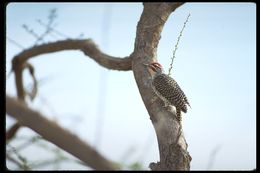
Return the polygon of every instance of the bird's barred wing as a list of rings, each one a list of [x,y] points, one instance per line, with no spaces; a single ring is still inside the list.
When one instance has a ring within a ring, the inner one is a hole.
[[[190,105],[189,104],[189,103],[186,96],[177,83],[174,79],[165,74],[161,74],[161,75],[156,76],[153,81],[154,88],[166,99],[174,106],[177,108],[181,109],[183,112],[187,112],[187,108],[186,104]]]

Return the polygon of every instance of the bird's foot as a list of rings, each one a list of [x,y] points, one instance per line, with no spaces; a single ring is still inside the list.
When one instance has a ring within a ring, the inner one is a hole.
[[[164,105],[162,107],[169,111],[171,110],[171,108],[170,104],[164,102]]]

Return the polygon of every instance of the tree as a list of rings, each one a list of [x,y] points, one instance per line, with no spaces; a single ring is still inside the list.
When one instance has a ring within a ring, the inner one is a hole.
[[[37,89],[37,82],[34,76],[34,67],[27,62],[29,59],[41,54],[51,53],[63,50],[79,50],[89,57],[93,59],[100,65],[109,69],[125,71],[132,70],[140,93],[156,132],[159,147],[160,157],[160,162],[150,164],[151,170],[189,170],[191,158],[187,150],[187,144],[182,131],[182,127],[177,120],[174,111],[167,110],[161,106],[161,102],[158,98],[155,102],[151,101],[154,96],[152,89],[149,84],[149,75],[143,63],[147,63],[156,60],[157,47],[160,39],[160,35],[164,25],[171,13],[176,9],[182,5],[182,3],[144,3],[144,8],[140,19],[138,23],[137,28],[134,50],[130,55],[123,58],[110,56],[99,50],[94,42],[90,39],[70,39],[41,45],[37,45],[22,52],[13,58],[13,69],[14,70],[18,101],[6,95],[6,108],[7,114],[16,118],[19,123],[14,126],[7,133],[7,139],[11,139],[20,126],[27,126],[42,136],[47,140],[70,153],[81,160],[86,164],[95,169],[117,169],[114,164],[106,159],[88,145],[58,125],[44,118],[44,116],[26,106],[25,99],[25,94],[22,77],[22,73],[24,69],[28,68],[35,84],[34,88]],[[41,126],[37,125],[33,122],[41,122]]]

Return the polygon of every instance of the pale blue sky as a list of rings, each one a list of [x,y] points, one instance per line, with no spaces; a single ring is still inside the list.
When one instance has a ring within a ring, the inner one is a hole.
[[[175,61],[172,75],[180,85],[186,94],[192,107],[183,117],[183,128],[192,158],[191,170],[207,170],[210,154],[216,147],[220,146],[211,169],[223,170],[252,169],[256,167],[256,5],[252,3],[186,3],[175,11],[169,18],[163,30],[157,53],[158,60],[164,67],[168,71],[173,49],[179,33],[188,14],[192,14],[181,38]],[[37,79],[46,79],[46,83],[42,83],[39,89],[39,96],[31,106],[43,112],[51,119],[57,120],[62,126],[66,127],[94,146],[96,142],[97,120],[101,126],[101,138],[98,143],[97,147],[100,152],[110,159],[118,161],[129,148],[134,147],[135,151],[130,159],[142,161],[144,166],[148,166],[150,162],[158,161],[159,157],[155,133],[146,110],[139,94],[132,72],[121,72],[104,69],[82,53],[77,51],[64,51],[38,57],[29,61],[34,65]],[[26,24],[39,34],[45,30],[37,23],[36,18],[46,22],[49,10],[56,7],[58,16],[55,29],[73,38],[77,38],[83,32],[85,38],[92,38],[102,51],[111,55],[125,57],[133,51],[137,23],[140,17],[143,7],[141,3],[19,3],[11,3],[6,7],[7,26],[6,35],[26,48],[33,45],[35,39],[20,26]],[[10,69],[11,59],[22,50],[7,40],[7,73]],[[6,82],[6,92],[11,95],[15,95],[13,74]],[[83,168],[76,165],[63,165],[65,169],[79,169]],[[33,149],[23,154],[34,160]],[[31,81],[26,71],[24,79],[28,87]],[[7,127],[15,121],[8,117]],[[100,106],[100,94],[106,94]],[[42,98],[46,99],[50,106],[43,105]],[[57,39],[50,37],[46,37],[46,41],[54,41]],[[31,134],[30,130],[24,129],[20,132]],[[100,92],[101,87],[106,92]]]

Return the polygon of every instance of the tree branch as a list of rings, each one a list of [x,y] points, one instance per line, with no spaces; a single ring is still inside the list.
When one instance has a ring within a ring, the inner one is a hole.
[[[160,162],[150,164],[150,168],[153,170],[189,170],[191,158],[187,150],[187,144],[181,129],[182,128],[176,118],[175,112],[171,110],[169,111],[162,107],[160,98],[153,102],[154,93],[150,85],[151,81],[147,68],[142,64],[156,61],[157,57],[157,49],[163,27],[169,16],[175,9],[182,5],[182,3],[144,3],[144,9],[137,27],[137,31],[134,51],[131,55],[133,59],[132,67],[135,78],[137,84],[144,103],[147,109],[153,124],[157,137],[160,155]]]
[[[21,127],[19,123],[16,123],[11,127],[10,128],[6,133],[6,141],[7,141],[13,138],[20,127]]]
[[[12,61],[12,68],[15,74],[15,80],[18,100],[19,99],[24,102],[25,98],[25,92],[22,77],[23,68],[28,67],[27,59],[28,60],[33,57],[43,54],[66,50],[81,50],[84,54],[88,56],[94,60],[99,64],[104,67],[109,69],[126,71],[131,70],[132,61],[130,57],[121,58],[117,57],[110,56],[100,51],[97,46],[91,39],[81,40],[77,40],[67,39],[69,40],[58,41],[53,43],[49,43],[33,47],[23,51],[14,57]],[[12,127],[11,127],[6,134],[8,140],[12,139],[20,128],[21,126],[17,123]],[[35,79],[32,74],[34,84],[37,84]],[[34,87],[34,91],[37,91],[37,88]]]
[[[100,65],[109,69],[118,70],[133,70],[134,76],[144,103],[147,109],[157,135],[160,155],[160,162],[150,164],[151,170],[189,170],[191,158],[187,150],[188,146],[184,137],[181,125],[179,123],[173,110],[167,110],[161,106],[162,101],[158,99],[154,102],[152,102],[154,94],[150,84],[150,77],[146,67],[142,64],[157,61],[157,49],[163,27],[169,16],[173,11],[184,3],[144,3],[144,9],[139,22],[137,28],[134,52],[128,57],[123,58],[113,57],[102,53],[90,39],[84,40],[65,40],[33,47],[24,51],[13,58],[13,69],[15,73],[17,90],[19,99],[24,100],[25,95],[23,87],[22,74],[25,62],[30,58],[43,54],[66,50],[80,50],[86,55],[93,59]],[[29,108],[7,96],[7,113],[15,117],[23,125],[27,126],[58,146],[69,152],[95,169],[114,169],[109,162],[75,136],[64,130],[54,123],[44,118],[38,113],[29,109]],[[100,159],[104,161],[99,163],[95,162],[90,158]],[[11,108],[13,104],[17,108]],[[72,147],[74,145],[77,147]]]
[[[110,56],[100,51],[93,41],[90,39],[81,40],[77,40],[67,39],[69,40],[58,41],[53,43],[49,43],[33,47],[26,50],[25,50],[19,54],[14,57],[12,63],[13,67],[12,67],[15,73],[16,81],[16,85],[19,99],[24,99],[25,95],[23,87],[22,75],[22,71],[24,67],[25,62],[29,59],[36,56],[48,53],[51,53],[59,51],[68,50],[81,50],[84,54],[88,56],[94,60],[100,65],[106,68],[114,70],[119,70],[126,71],[131,70],[132,62],[131,58],[127,57],[123,58]]]
[[[90,39],[82,39],[78,40],[74,39],[66,39],[68,40],[58,41],[57,42],[42,44],[44,45],[35,46],[26,50],[15,56],[13,62],[14,64],[18,62],[22,63],[26,61],[30,58],[43,54],[66,50],[80,50],[85,54],[96,61],[98,63],[102,66],[109,69],[126,71],[131,70],[131,58],[127,57],[123,58],[110,56],[100,51],[96,44]]]
[[[21,163],[12,157],[8,154],[6,154],[6,158],[10,161],[17,165],[20,169],[25,170],[30,170],[30,168],[28,166]]]
[[[111,162],[98,153],[96,150],[92,149],[89,145],[85,143],[76,136],[72,134],[68,131],[62,128],[57,124],[47,119],[42,115],[38,112],[32,110],[26,106],[26,104],[13,98],[6,96],[6,112],[11,116],[17,119],[20,124],[28,127],[40,135],[44,138],[49,141],[81,160],[88,165],[94,169],[103,170],[114,170],[116,169],[112,162]]]

